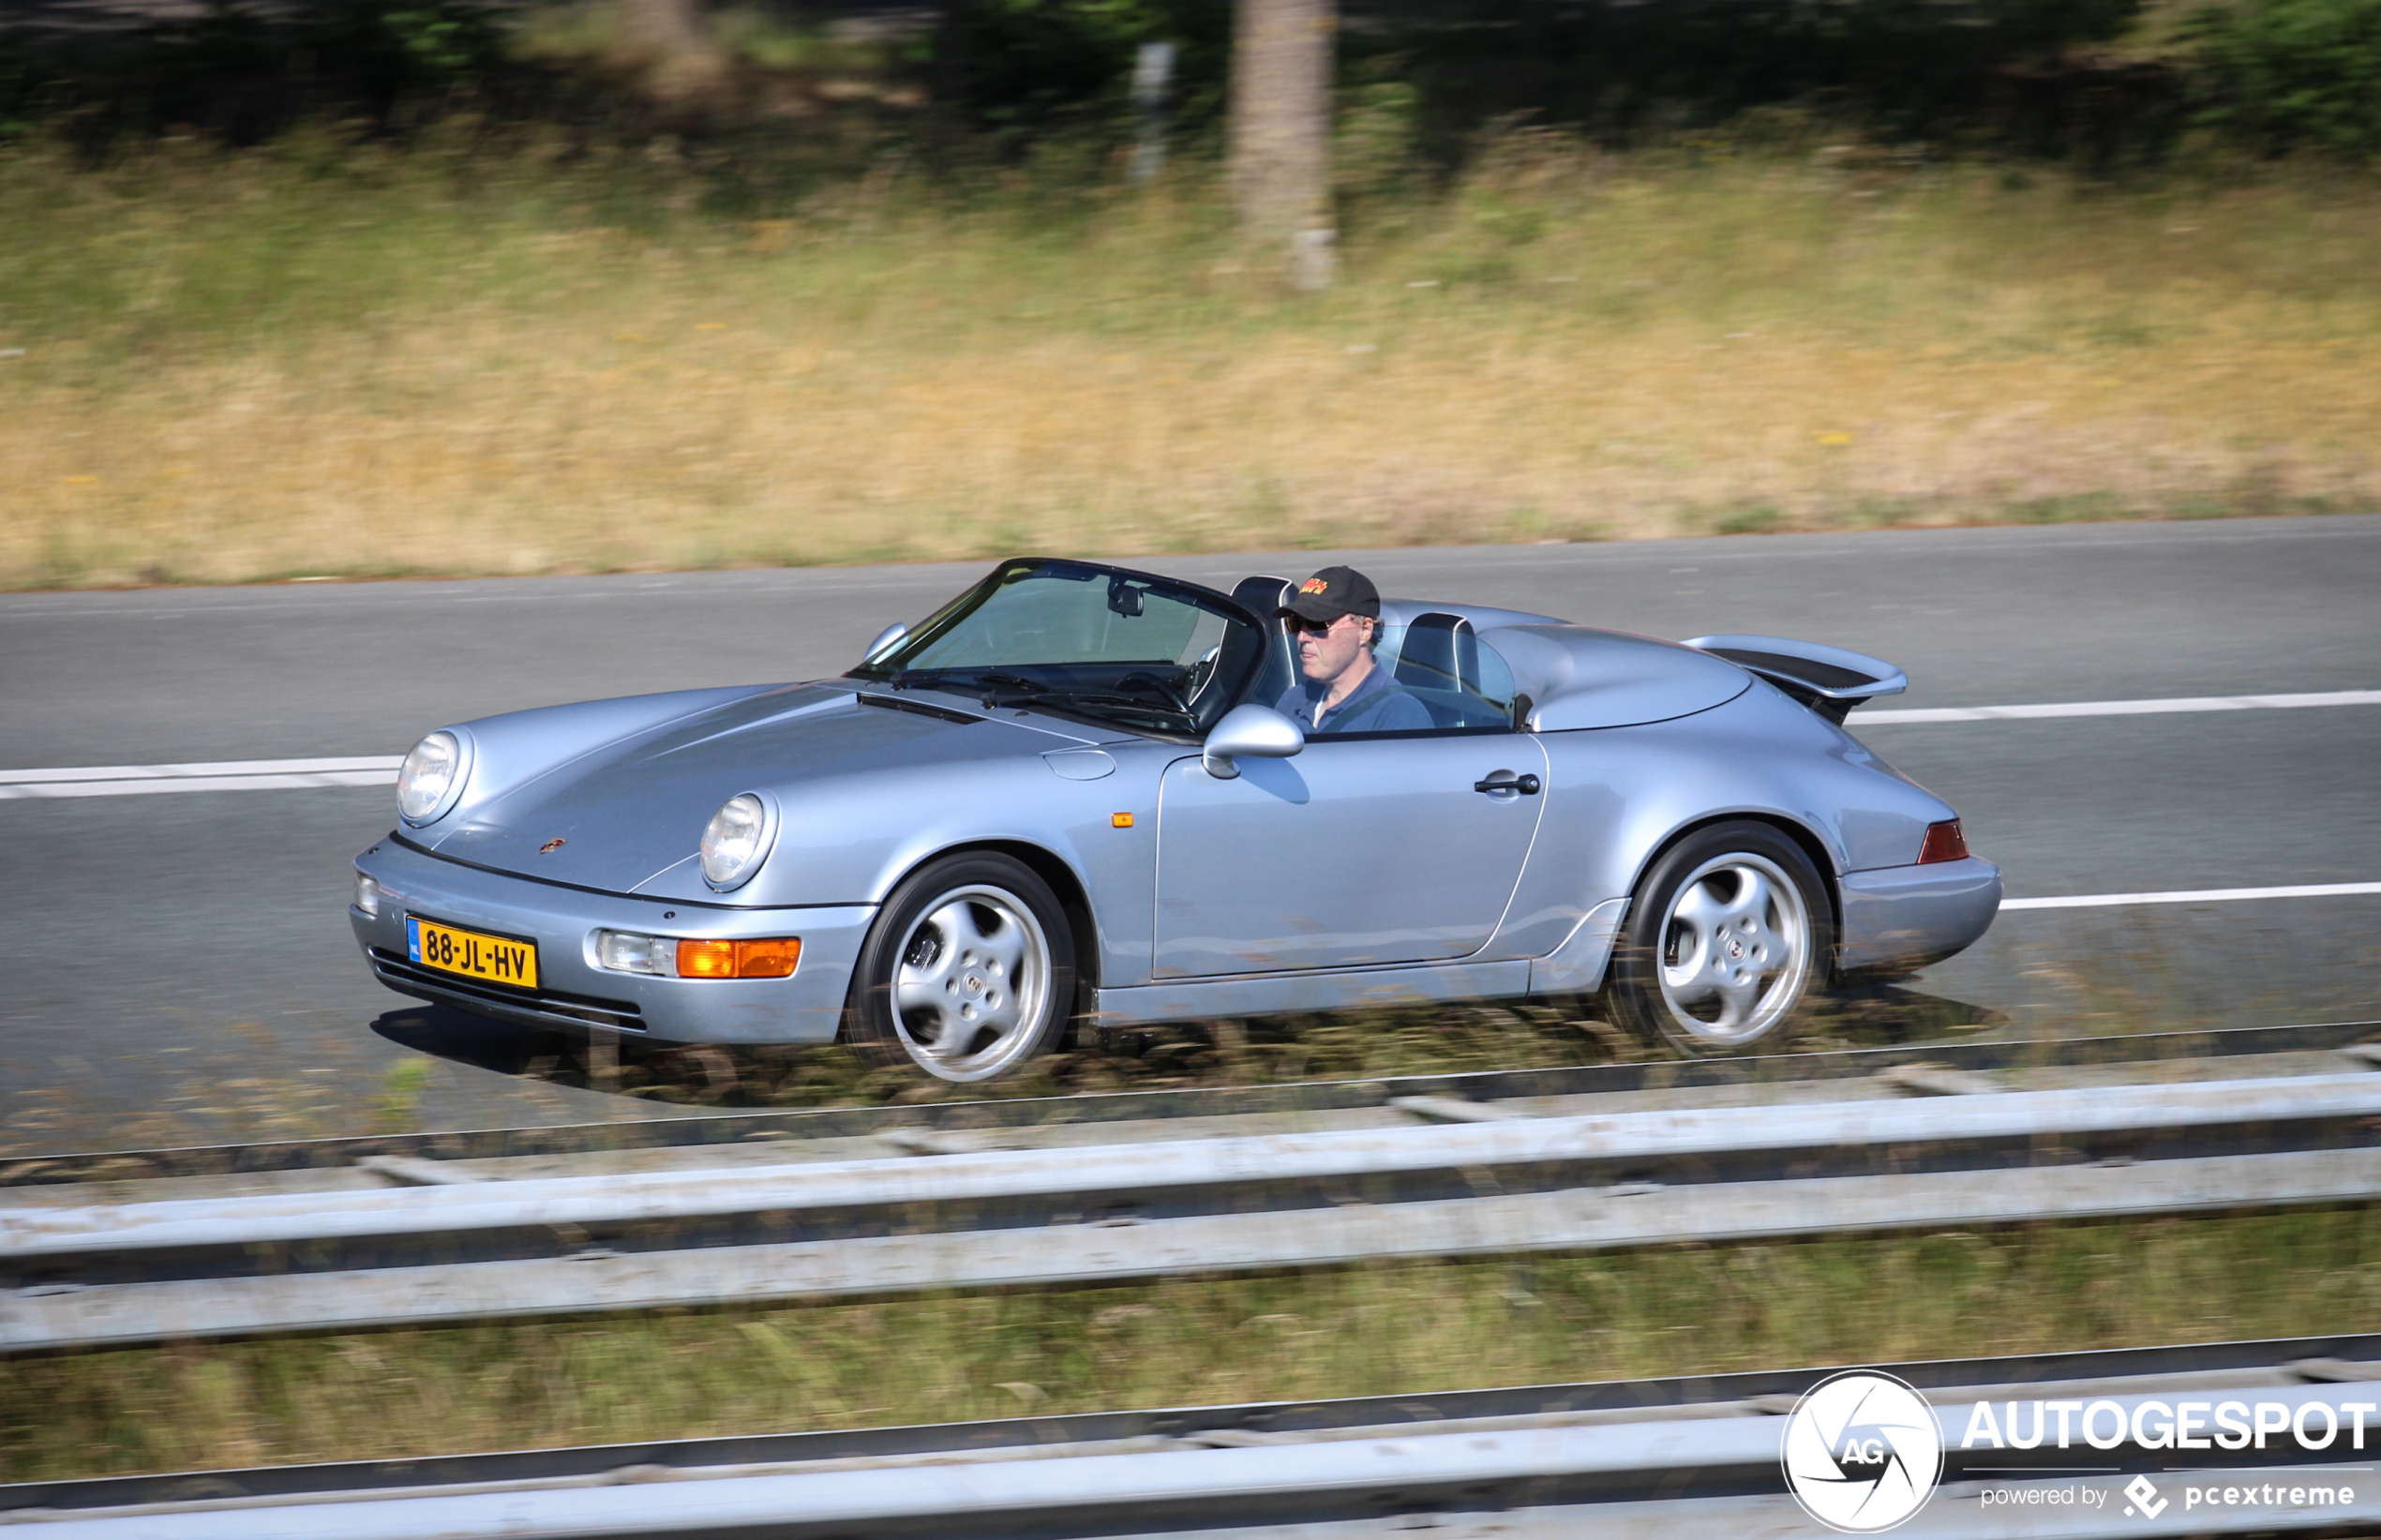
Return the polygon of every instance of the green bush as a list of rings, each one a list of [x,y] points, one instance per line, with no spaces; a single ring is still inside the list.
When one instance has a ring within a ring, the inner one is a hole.
[[[388,124],[399,115],[472,94],[508,69],[505,25],[514,0],[307,0],[267,12],[232,0],[212,0],[203,13],[116,35],[37,39],[32,34],[0,35],[0,133],[25,130],[43,118],[64,118],[85,145],[187,127],[235,143],[262,142],[311,115]]]
[[[1826,131],[2072,159],[2099,171],[2159,157],[2194,120],[2224,142],[2275,155],[2312,147],[2362,161],[2381,153],[2381,0],[2235,0],[2193,18],[2175,51],[2115,61],[2097,48],[2134,27],[2139,0],[1384,0],[1352,4],[1339,50],[1351,191],[1404,187],[1407,169],[1463,164],[1488,129],[1522,123],[1577,128],[1610,146],[1669,142],[1778,110]],[[600,59],[531,58],[512,49],[509,27],[546,0],[212,0],[202,14],[123,34],[0,34],[0,140],[60,124],[86,149],[186,128],[237,145],[262,142],[310,118],[402,131],[460,106],[480,121],[559,124],[577,139],[670,134],[734,182],[785,124],[747,111],[769,65],[747,69],[753,95],[665,121]],[[1129,79],[1139,46],[1162,39],[1177,49],[1169,120],[1177,138],[1204,139],[1221,115],[1229,66],[1233,0],[968,0],[886,61],[913,104],[921,83],[936,111],[871,116],[875,107],[837,108],[853,146],[936,123],[1013,153],[1046,139],[1097,150],[1124,133]]]
[[[2140,13],[2139,0],[1670,0],[1655,7],[1621,0],[1556,5],[1541,0],[1384,0],[1352,10],[1339,48],[1344,90],[1394,82],[1406,95],[1417,142],[1444,161],[1459,160],[1485,125],[1524,120],[1577,127],[1616,142],[1687,122],[1720,123],[1755,108],[1807,102],[1900,137],[1999,136],[2029,151],[2066,154],[2106,133],[2092,114],[2158,115],[2174,86],[2167,78],[2119,80],[2072,60],[2074,50],[2121,36]],[[1161,38],[1178,44],[1176,123],[1193,128],[1210,120],[1221,103],[1229,52],[1231,0],[973,0],[953,7],[929,45],[936,97],[973,125],[1015,136],[1119,113],[1136,47]]]
[[[1670,0],[1655,5],[1610,0],[1563,6],[1529,0],[1395,0],[1377,20],[1347,33],[1342,60],[1378,50],[1411,60],[1404,77],[1417,89],[1422,137],[1445,156],[1457,154],[1483,124],[1520,119],[1580,127],[1611,144],[1660,139],[1683,126],[1725,124],[1753,110],[1791,105],[1896,139],[1995,139],[2034,153],[2064,154],[2074,147],[2079,97],[2106,89],[2098,72],[2073,61],[2077,49],[2122,35],[2139,14],[2139,0]]]
[[[2241,4],[2201,13],[2193,28],[2197,67],[2209,97],[2200,120],[2228,136],[2272,154],[2311,147],[2365,161],[2381,153],[2381,0],[2246,0]]]
[[[1121,112],[1138,50],[1145,43],[1165,41],[1176,45],[1170,116],[1194,124],[1212,117],[1220,103],[1228,66],[1231,0],[972,0],[951,7],[932,44],[936,94],[977,127],[1015,133]]]

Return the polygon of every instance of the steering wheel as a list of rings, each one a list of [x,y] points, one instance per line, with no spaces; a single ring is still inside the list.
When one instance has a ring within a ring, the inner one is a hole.
[[[1204,692],[1214,674],[1220,649],[1220,644],[1210,649],[1190,667],[1186,683],[1186,703],[1196,700]]]

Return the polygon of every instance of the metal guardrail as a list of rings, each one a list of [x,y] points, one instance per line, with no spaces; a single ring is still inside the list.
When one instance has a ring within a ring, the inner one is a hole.
[[[562,1225],[596,1228],[774,1212],[878,1209],[899,1205],[1147,1195],[1178,1190],[1584,1161],[1644,1170],[1645,1163],[1760,1155],[1764,1169],[1806,1152],[2014,1141],[2117,1133],[2187,1133],[2206,1129],[2381,1116],[2381,1075],[2370,1070],[2318,1076],[2007,1093],[1915,1101],[1871,1100],[1755,1107],[1697,1108],[1044,1149],[1003,1150],[690,1172],[662,1171],[390,1189],[0,1210],[0,1256],[12,1265],[78,1257],[416,1235],[445,1236]]]
[[[455,1537],[850,1535],[1146,1537],[1247,1533],[1262,1524],[1317,1537],[1477,1524],[1505,1537],[1819,1534],[1783,1490],[1781,1413],[1834,1368],[1685,1379],[1535,1386],[1332,1402],[1181,1409],[951,1425],[0,1488],[0,1521],[48,1540],[451,1540]],[[2256,1450],[2187,1457],[2125,1436],[2114,1446],[2036,1449],[2013,1472],[2008,1451],[1961,1445],[1975,1403],[2033,1398],[2115,1402],[2239,1399],[2342,1409],[2381,1397],[2381,1339],[2370,1336],[1880,1366],[1928,1394],[1948,1456],[1941,1486],[1902,1533],[1932,1536],[2238,1534],[2372,1528],[2381,1518],[2374,1454],[2342,1438],[2314,1452],[2283,1440]],[[2277,1489],[2278,1500],[2207,1507],[2178,1501],[2191,1482]],[[2166,1488],[2155,1518],[2128,1511],[2124,1487],[2138,1476]],[[2007,1502],[2053,1489],[2109,1494],[2104,1503]],[[2327,1500],[2290,1502],[2289,1488],[2313,1485]]]
[[[781,1298],[1043,1284],[1410,1259],[2361,1201],[2381,1195],[2380,1072],[2284,1078],[1594,1114],[887,1159],[0,1211],[0,1351],[30,1350]]]
[[[600,1123],[0,1157],[0,1189],[61,1183],[344,1168],[375,1155],[454,1161],[624,1150],[739,1145],[775,1140],[881,1135],[901,1130],[948,1132],[1380,1107],[1400,1097],[1441,1096],[1488,1103],[1525,1098],[1868,1078],[1896,1067],[1924,1064],[1970,1072],[2029,1068],[2067,1068],[2337,1049],[2381,1036],[2381,1020],[2086,1038],[2010,1039],[1792,1054],[1245,1086],[956,1101],[906,1106],[695,1113]]]

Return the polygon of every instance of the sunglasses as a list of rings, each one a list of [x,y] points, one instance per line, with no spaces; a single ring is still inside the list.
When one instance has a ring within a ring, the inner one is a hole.
[[[1343,620],[1361,619],[1351,615],[1344,615],[1329,620],[1317,620],[1292,613],[1287,619],[1294,634],[1321,635],[1329,633]]]

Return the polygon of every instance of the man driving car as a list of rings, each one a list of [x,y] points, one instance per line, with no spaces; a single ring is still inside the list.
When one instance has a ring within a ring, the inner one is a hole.
[[[1434,723],[1423,702],[1396,685],[1374,659],[1372,646],[1381,629],[1379,594],[1371,581],[1349,567],[1334,566],[1320,570],[1302,583],[1278,612],[1291,624],[1302,678],[1285,692],[1276,707],[1311,735],[1428,730]]]

